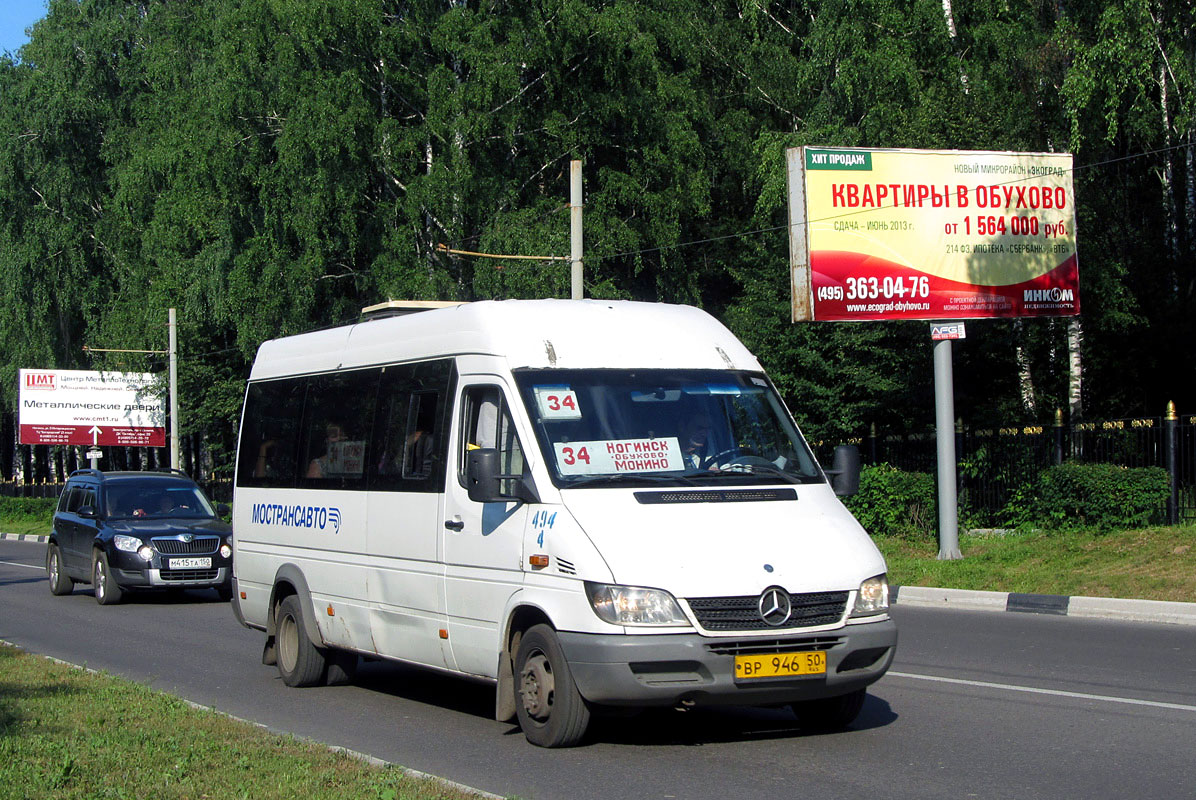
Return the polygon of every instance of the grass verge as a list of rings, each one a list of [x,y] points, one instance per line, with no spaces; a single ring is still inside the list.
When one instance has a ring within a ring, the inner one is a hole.
[[[0,533],[44,536],[49,534],[51,530],[51,525],[44,520],[8,520],[0,519]]]
[[[938,561],[936,542],[889,537],[873,537],[887,560],[890,583],[947,588],[1196,602],[1196,526],[1186,525],[1099,533],[1092,531],[1047,531],[978,536],[960,534],[960,548],[965,558],[957,561]]]
[[[128,681],[75,668],[0,645],[0,798],[62,799],[146,798],[199,800],[233,798],[327,800],[349,798],[376,800],[463,800],[476,797],[432,781],[407,776],[401,769],[374,766],[316,744],[278,735],[211,711],[198,710],[178,699]]]

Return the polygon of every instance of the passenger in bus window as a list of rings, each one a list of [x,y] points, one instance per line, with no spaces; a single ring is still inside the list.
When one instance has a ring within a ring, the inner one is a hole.
[[[323,455],[313,459],[309,464],[306,477],[311,478],[319,478],[330,477],[339,472],[336,466],[338,443],[344,442],[347,438],[343,428],[339,423],[329,422],[325,430],[325,449]]]
[[[430,474],[432,465],[433,443],[433,438],[430,432],[421,429],[417,429],[407,436],[405,447],[404,464],[404,477],[425,477]]]
[[[266,477],[273,474],[274,470],[272,467],[272,452],[277,442],[273,439],[265,439],[259,446],[254,468],[253,473],[253,477]]]

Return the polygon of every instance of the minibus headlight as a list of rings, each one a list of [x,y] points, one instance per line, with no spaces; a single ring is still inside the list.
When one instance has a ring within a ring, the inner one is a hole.
[[[123,535],[118,535],[113,536],[113,543],[117,550],[133,553],[137,552],[143,543],[141,539],[133,536]]]
[[[887,578],[886,574],[882,574],[863,581],[858,592],[853,611],[851,616],[863,616],[879,614],[887,611],[889,606],[889,596]]]
[[[629,626],[642,625],[688,625],[689,623],[672,595],[662,590],[585,582],[586,594],[597,615],[610,624]]]

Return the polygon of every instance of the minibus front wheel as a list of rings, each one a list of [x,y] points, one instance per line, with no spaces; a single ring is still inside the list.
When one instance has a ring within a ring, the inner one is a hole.
[[[587,703],[579,693],[555,631],[549,625],[539,624],[529,629],[521,638],[515,658],[515,703],[518,720],[528,742],[543,747],[568,747],[579,743],[585,734],[591,716]]]

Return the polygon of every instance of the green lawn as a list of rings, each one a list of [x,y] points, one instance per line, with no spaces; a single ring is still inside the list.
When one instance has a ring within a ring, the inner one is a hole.
[[[0,533],[13,534],[21,534],[48,535],[51,530],[51,525],[49,521],[25,519],[7,520],[0,519]]]
[[[432,798],[462,800],[473,796],[434,781],[409,777],[400,769],[374,766],[316,744],[274,734],[211,711],[198,710],[178,699],[125,680],[74,668],[0,645],[0,800],[31,798],[52,800],[173,799],[332,800],[426,800]]]
[[[1196,602],[1196,525],[1099,533],[1087,531],[1014,533],[1004,535],[960,536],[961,561],[937,561],[937,543],[887,537],[874,537],[888,564],[891,584],[968,589]]]

